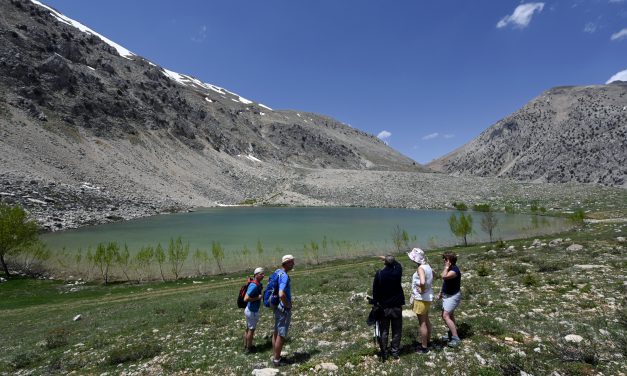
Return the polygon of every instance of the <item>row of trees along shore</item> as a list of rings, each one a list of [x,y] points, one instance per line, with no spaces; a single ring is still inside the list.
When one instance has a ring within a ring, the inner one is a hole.
[[[170,239],[166,249],[160,244],[142,247],[132,256],[127,244],[121,245],[116,242],[98,244],[95,249],[89,248],[84,256],[81,250],[71,255],[64,261],[59,260],[60,266],[70,270],[72,263],[77,274],[85,274],[89,280],[93,274],[98,275],[105,284],[110,283],[114,270],[122,274],[127,281],[134,279],[140,282],[153,279],[156,270],[163,282],[172,276],[175,280],[180,279],[184,264],[190,255],[190,246],[179,237]],[[0,267],[8,279],[11,275],[7,259],[18,260],[20,270],[34,276],[43,274],[46,270],[44,263],[51,257],[51,253],[38,238],[39,228],[36,222],[28,217],[27,213],[19,206],[10,206],[0,202]],[[220,274],[224,274],[224,250],[219,242],[211,242],[211,256],[207,251],[198,249],[190,256],[199,274],[207,274],[209,269],[208,265],[213,260]],[[452,213],[448,220],[451,233],[463,240],[464,247],[468,245],[467,236],[473,232],[473,215],[463,213],[468,209],[464,203],[452,203],[459,213]],[[493,233],[499,222],[492,207],[488,204],[473,205],[473,211],[482,212],[481,227],[493,242]],[[416,236],[409,236],[406,230],[396,226],[392,233],[392,242],[398,252],[408,248],[410,243],[416,242]],[[320,263],[320,244],[312,240],[304,245],[304,250],[314,263]],[[582,222],[585,215],[582,209],[578,209],[570,216],[574,222]],[[322,252],[326,254],[329,242],[325,236],[322,242]],[[256,250],[259,257],[263,252],[263,245],[258,240]],[[250,250],[245,246],[241,256],[250,258]],[[348,249],[348,245],[338,242],[338,247],[344,246]],[[535,206],[535,211],[546,212]],[[82,265],[85,270],[80,271]]]

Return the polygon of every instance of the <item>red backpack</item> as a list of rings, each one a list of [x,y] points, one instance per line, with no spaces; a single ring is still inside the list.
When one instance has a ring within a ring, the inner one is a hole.
[[[256,279],[252,277],[248,277],[247,281],[246,282],[240,289],[237,300],[237,304],[238,308],[246,308],[247,304],[244,300],[246,294],[249,286],[252,283],[257,284],[255,285],[260,286],[260,284]]]

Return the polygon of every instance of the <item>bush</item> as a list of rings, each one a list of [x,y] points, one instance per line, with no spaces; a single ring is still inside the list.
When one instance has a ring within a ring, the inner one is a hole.
[[[128,346],[123,348],[115,348],[109,352],[109,363],[113,365],[150,358],[151,358],[159,354],[162,350],[161,346],[153,343],[146,342]]]
[[[459,203],[453,202],[452,204],[454,208],[460,211],[466,211],[468,209],[467,205],[463,203]]]
[[[490,212],[491,210],[491,206],[488,204],[477,204],[473,206],[473,211],[480,212]]]
[[[516,275],[525,274],[527,271],[527,267],[523,265],[519,264],[509,264],[504,267],[505,271],[508,276],[512,276]]]
[[[53,349],[61,347],[67,345],[69,341],[68,339],[69,335],[69,330],[62,328],[55,328],[48,332],[45,338],[45,345],[47,349]]]
[[[31,365],[41,360],[40,356],[34,352],[25,352],[27,353],[22,353],[14,355],[9,362],[9,367],[15,370],[26,368]]]
[[[484,263],[483,263],[479,265],[477,269],[477,274],[482,277],[488,276],[490,273],[490,268]]]
[[[538,265],[538,271],[544,273],[554,272],[563,269],[563,266],[561,262],[543,262]]]
[[[539,280],[534,274],[528,273],[521,278],[521,283],[527,287],[535,287],[539,285]]]

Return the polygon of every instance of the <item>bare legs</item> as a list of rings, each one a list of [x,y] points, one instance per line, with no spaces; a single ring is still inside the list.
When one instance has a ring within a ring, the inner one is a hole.
[[[272,342],[273,350],[274,356],[273,356],[275,360],[279,360],[281,358],[281,354],[282,348],[285,342],[285,338],[280,336],[279,336],[277,332],[273,332]]]
[[[245,348],[251,348],[253,344],[253,339],[255,330],[253,329],[246,329],[244,336],[244,342]]]
[[[427,348],[429,341],[431,337],[432,327],[428,316],[428,312],[417,316],[419,321],[419,331],[421,342],[422,348]]]
[[[452,337],[458,337],[458,336],[455,319],[454,314],[453,312],[449,313],[448,311],[442,311],[442,318],[449,329]]]

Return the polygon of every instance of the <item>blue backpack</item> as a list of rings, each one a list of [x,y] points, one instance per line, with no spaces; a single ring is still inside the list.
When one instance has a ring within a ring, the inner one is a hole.
[[[264,306],[269,308],[273,307],[278,306],[280,300],[278,295],[279,293],[279,279],[281,275],[285,273],[285,272],[281,270],[277,270],[271,275],[269,279],[265,290],[263,296],[263,302]]]

